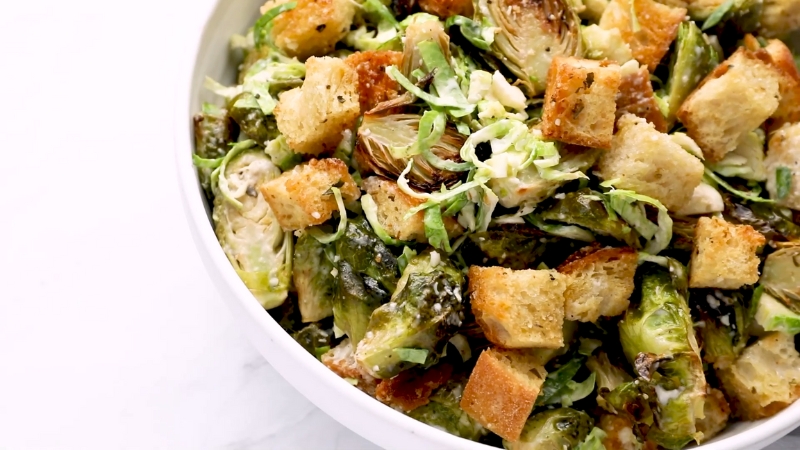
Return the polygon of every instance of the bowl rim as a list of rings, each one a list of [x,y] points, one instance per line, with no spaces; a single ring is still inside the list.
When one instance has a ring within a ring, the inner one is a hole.
[[[407,447],[409,441],[400,442],[384,432],[402,432],[409,439],[429,447],[474,450],[487,450],[494,447],[464,439],[418,421],[385,405],[360,391],[338,376],[301,348],[262,307],[240,280],[224,253],[215,235],[191,157],[194,147],[190,106],[194,95],[199,95],[192,83],[198,61],[205,56],[201,52],[212,18],[234,0],[211,0],[196,4],[195,13],[185,19],[193,22],[181,30],[190,30],[197,35],[179,37],[183,44],[178,46],[174,88],[173,138],[175,163],[184,211],[193,239],[207,272],[221,296],[233,313],[244,314],[252,326],[245,330],[252,343],[277,371],[301,394],[331,417],[354,432],[378,445],[388,448]],[[762,448],[787,434],[800,424],[800,402],[796,402],[780,413],[734,435],[697,447],[706,450],[720,450]],[[318,394],[311,395],[304,382],[310,378],[318,381],[328,393],[324,399]],[[297,369],[303,370],[309,376],[295,377]],[[272,350],[279,349],[284,355],[265,350],[265,344]],[[371,419],[363,422],[352,416],[363,417],[369,415]],[[358,414],[340,414],[358,409]]]

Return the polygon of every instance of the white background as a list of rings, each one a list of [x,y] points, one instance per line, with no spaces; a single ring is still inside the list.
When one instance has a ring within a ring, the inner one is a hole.
[[[173,64],[183,38],[198,31],[187,27],[196,6],[213,0],[63,1],[1,1],[0,6],[0,88],[3,100],[0,111],[0,449],[56,448],[93,449],[138,448],[191,449],[370,449],[375,448],[315,408],[284,382],[244,340],[207,278],[189,236],[179,199],[172,154]],[[775,448],[800,448],[800,437]]]

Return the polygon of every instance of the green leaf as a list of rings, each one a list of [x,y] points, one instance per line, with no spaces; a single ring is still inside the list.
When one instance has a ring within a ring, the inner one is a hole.
[[[426,209],[424,216],[424,225],[425,233],[430,245],[437,249],[442,249],[449,253],[452,251],[442,217],[441,210],[438,205]]]
[[[606,433],[600,428],[594,427],[590,433],[583,442],[579,444],[575,448],[575,450],[607,450],[602,440],[606,437]]]
[[[702,26],[702,31],[704,31],[715,26],[722,21],[724,17],[725,17],[735,4],[735,0],[727,0],[713,11],[711,15],[706,19]]]
[[[485,35],[483,27],[473,20],[463,16],[456,15],[448,18],[445,24],[446,29],[454,26],[458,26],[460,32],[472,45],[481,50],[489,50],[494,40],[494,34]]]
[[[429,352],[427,349],[403,348],[395,348],[393,350],[400,360],[403,361],[418,364],[424,364],[427,359]]]
[[[594,391],[595,381],[595,374],[593,373],[582,382],[575,382],[573,379],[583,365],[584,358],[577,356],[556,370],[548,374],[543,384],[539,395],[536,401],[536,405],[548,405],[560,403],[563,406],[569,406],[573,403],[586,397]]]
[[[731,193],[741,198],[752,202],[761,203],[774,203],[774,200],[763,198],[751,192],[742,191],[734,188],[710,169],[705,167],[705,176],[713,183],[708,183],[713,185],[715,183]]]
[[[308,229],[309,234],[320,242],[320,243],[327,244],[334,242],[343,236],[346,230],[347,224],[347,214],[340,190],[336,187],[331,187],[331,190],[336,200],[340,215],[338,227],[336,232],[330,234],[326,234],[317,227],[313,227]]]
[[[779,200],[785,198],[791,192],[792,178],[792,172],[788,167],[784,166],[779,166],[776,170],[776,175],[777,197]]]
[[[224,157],[214,159],[210,159],[202,158],[195,154],[193,154],[192,157],[193,162],[196,167],[200,168],[215,169],[220,166],[224,158]]]
[[[253,30],[255,43],[256,47],[260,47],[265,44],[270,45],[269,38],[269,34],[271,30],[271,23],[277,16],[285,12],[293,9],[297,6],[297,2],[293,1],[279,5],[270,9],[259,18],[255,24]]]
[[[408,265],[410,260],[414,257],[417,256],[417,252],[407,246],[404,246],[402,254],[397,258],[399,271],[402,273]]]

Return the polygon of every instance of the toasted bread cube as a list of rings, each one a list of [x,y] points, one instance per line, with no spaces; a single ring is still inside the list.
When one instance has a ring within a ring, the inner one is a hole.
[[[765,164],[767,172],[767,189],[771,196],[779,205],[800,211],[800,123],[784,125],[770,136]],[[787,195],[782,198],[778,198],[778,172],[788,170],[790,174],[790,182]]]
[[[664,133],[667,131],[667,123],[657,104],[650,80],[650,74],[646,67],[643,66],[629,71],[623,66],[623,75],[616,101],[616,118],[619,119],[624,115],[629,113],[645,119],[653,125],[657,131]]]
[[[756,251],[765,244],[765,237],[748,225],[735,225],[716,217],[701,217],[697,223],[694,236],[694,248],[691,256],[689,285],[694,288],[738,289],[743,286],[757,283],[759,276],[758,267],[760,262]]]
[[[753,52],[744,48],[740,48],[709,74],[683,103],[677,113],[677,117],[687,127],[687,134],[702,148],[705,159],[711,162],[718,162],[728,153],[734,150],[743,137],[766,121],[778,108],[780,96],[779,83],[781,77],[779,71],[769,64],[769,56],[763,51]]]
[[[297,230],[326,222],[338,208],[334,195],[328,192],[331,187],[338,186],[345,203],[353,202],[360,197],[360,191],[348,171],[347,165],[336,157],[319,160],[313,159],[306,163],[301,164],[260,186],[260,191],[270,206],[282,228],[286,230]]]
[[[534,363],[520,353],[493,349],[487,349],[481,353],[464,389],[460,405],[467,414],[488,429],[509,441],[514,442],[518,440],[526,421],[531,413],[546,375],[544,368]]]
[[[679,24],[684,20],[687,12],[686,8],[669,6],[657,2],[653,0],[612,0],[604,11],[599,24],[602,29],[619,29],[625,42],[629,44],[634,58],[653,72],[669,49],[672,42],[677,36]],[[634,3],[636,19],[631,16],[631,1]],[[634,29],[634,23],[638,23],[640,28],[637,33]]]
[[[374,397],[382,402],[407,413],[430,402],[431,394],[450,379],[453,371],[453,366],[447,363],[442,363],[430,368],[405,370],[392,378],[379,380]]]
[[[435,15],[443,19],[446,19],[455,15],[459,15],[467,17],[473,17],[474,11],[473,1],[469,0],[419,0],[417,3],[422,11]]]
[[[563,346],[563,335],[565,276],[553,270],[513,270],[500,267],[485,267],[471,266],[469,270],[469,288],[473,313],[489,341],[506,348],[558,348]]]
[[[376,396],[376,389],[378,381],[362,368],[355,358],[355,350],[348,337],[338,345],[321,356],[321,362],[330,370],[342,378],[346,378],[356,380],[355,386],[361,390],[372,396]]]
[[[549,67],[543,112],[541,131],[545,137],[581,146],[601,148],[610,148],[615,116],[616,105],[615,101],[621,80],[620,67],[607,61],[597,61],[560,56],[556,56]]]
[[[585,322],[595,322],[601,316],[610,317],[622,314],[629,307],[629,299],[634,289],[634,277],[638,264],[638,253],[631,248],[607,248],[601,249],[582,250],[577,258],[559,266],[558,271],[566,276],[565,303],[565,316],[567,320],[575,320]]]
[[[313,56],[323,56],[333,51],[337,42],[341,40],[350,29],[356,10],[355,3],[349,0],[291,0],[297,3],[295,8],[284,12],[273,19],[272,24],[271,37],[276,46],[287,55],[303,59]],[[270,0],[261,7],[262,14],[277,6],[289,2],[290,0]]]
[[[770,130],[776,129],[786,123],[792,123],[800,121],[800,73],[795,63],[791,50],[780,40],[772,39],[764,49],[769,54],[772,66],[776,68],[780,74],[779,84],[780,96],[780,101],[777,109],[773,114],[770,123]]]
[[[402,52],[392,51],[363,51],[354,53],[345,58],[344,62],[358,73],[358,86],[360,109],[362,115],[380,103],[394,98],[398,95],[400,88],[399,84],[386,73],[385,69],[390,66],[399,66],[402,61]]]
[[[744,420],[754,420],[772,416],[784,409],[800,397],[800,355],[795,348],[793,336],[778,332],[773,332],[762,337],[756,343],[745,349],[732,366],[717,373],[729,398],[735,416]]]
[[[759,23],[758,34],[765,37],[785,38],[792,31],[800,28],[800,0],[764,0]]]
[[[614,136],[611,150],[604,152],[597,164],[597,175],[606,180],[617,179],[616,187],[623,189],[629,189],[657,199],[670,210],[676,210],[692,197],[695,187],[700,184],[704,171],[703,165],[698,158],[688,153],[667,135],[657,131],[654,126],[642,118],[627,114],[620,118],[617,124],[618,131]]]
[[[633,423],[626,415],[602,414],[599,420],[598,427],[603,430],[606,434],[602,441],[606,450],[640,450],[644,447],[633,432]]]
[[[707,386],[704,407],[704,418],[696,420],[696,429],[704,435],[700,442],[708,441],[716,435],[726,427],[730,414],[730,407],[722,392],[718,389]]]
[[[405,216],[409,210],[422,204],[424,201],[410,196],[400,190],[396,182],[382,177],[373,176],[363,180],[362,186],[377,204],[378,220],[390,236],[396,239],[406,241],[416,241],[422,243],[428,242],[424,227],[424,212],[421,211],[406,219]],[[454,217],[443,217],[445,228],[450,238],[460,236],[464,230]]]
[[[295,152],[316,155],[334,150],[341,141],[343,132],[353,127],[360,113],[358,73],[341,59],[330,57],[310,58],[306,63],[306,77],[302,86],[285,92],[280,95],[278,104],[274,112],[279,130],[286,138],[287,143]]]

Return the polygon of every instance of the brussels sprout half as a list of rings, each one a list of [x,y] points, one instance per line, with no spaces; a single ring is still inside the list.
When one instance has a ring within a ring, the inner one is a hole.
[[[489,51],[503,63],[519,80],[522,86],[530,96],[536,96],[544,92],[548,70],[553,57],[560,55],[581,57],[582,53],[582,39],[580,33],[580,20],[566,0],[479,0],[476,15],[476,19],[496,28],[494,39]]]
[[[306,232],[297,239],[294,250],[294,260],[293,281],[297,294],[299,308],[303,322],[316,322],[332,315],[332,304],[335,292],[334,264],[326,253],[328,247]]]
[[[760,283],[770,295],[779,300],[787,307],[795,313],[800,313],[800,247],[795,246],[780,249],[769,255],[766,259],[762,273]]]
[[[566,448],[574,448],[586,439],[593,427],[594,422],[590,416],[584,412],[569,408],[558,408],[535,414],[528,419],[523,429],[519,440],[515,442],[503,441],[504,448],[508,450],[562,450]]]

